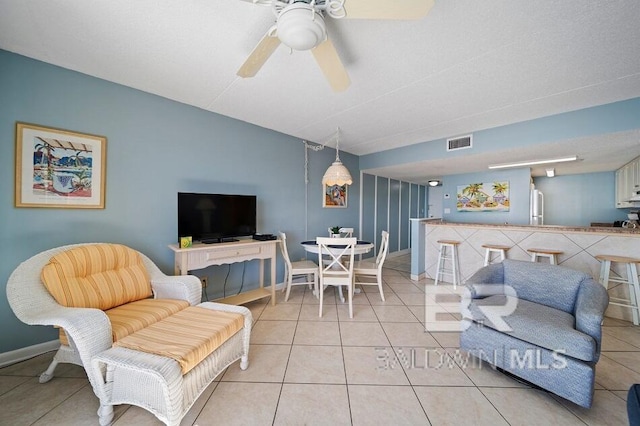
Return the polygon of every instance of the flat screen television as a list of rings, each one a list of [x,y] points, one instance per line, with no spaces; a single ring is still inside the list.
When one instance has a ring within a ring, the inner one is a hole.
[[[250,236],[256,233],[256,195],[210,194],[178,192],[178,238],[190,236],[194,242],[211,243],[233,241],[235,237]]]

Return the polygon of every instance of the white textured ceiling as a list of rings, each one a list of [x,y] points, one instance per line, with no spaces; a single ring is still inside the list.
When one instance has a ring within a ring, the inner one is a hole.
[[[640,96],[640,0],[589,1],[585,0],[439,0],[426,18],[418,21],[379,21],[326,19],[329,34],[351,78],[352,84],[344,93],[332,93],[310,52],[290,52],[281,45],[254,79],[240,79],[235,73],[275,19],[270,8],[238,0],[93,0],[0,0],[0,48],[321,144],[340,127],[340,149],[362,155]],[[557,142],[585,159],[580,163],[584,171],[612,170],[640,154],[640,138],[634,133],[611,135],[606,146],[599,140]],[[460,172],[459,163],[437,161],[380,170],[389,176],[419,182],[431,177]],[[527,158],[548,158],[548,146],[528,149]],[[496,156],[478,155],[474,162],[485,168]],[[499,157],[512,155],[516,160],[523,152],[506,152]],[[580,149],[591,150],[582,157]]]

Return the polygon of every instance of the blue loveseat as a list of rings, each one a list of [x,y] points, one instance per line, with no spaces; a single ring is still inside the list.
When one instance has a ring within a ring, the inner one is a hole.
[[[503,262],[483,267],[466,281],[467,293],[462,303],[463,329],[461,336],[461,349],[501,369],[584,407],[590,407],[592,403],[596,364],[601,352],[601,323],[609,301],[605,288],[587,274],[561,266],[507,259]]]

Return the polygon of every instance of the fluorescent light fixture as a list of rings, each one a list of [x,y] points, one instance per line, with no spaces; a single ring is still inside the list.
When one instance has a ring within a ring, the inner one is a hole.
[[[575,155],[571,156],[563,157],[553,159],[537,160],[526,161],[510,163],[491,165],[488,166],[489,169],[494,169],[511,168],[528,166],[533,165],[556,163],[575,161],[579,158]]]
[[[437,180],[430,180],[429,182],[428,180],[428,185],[432,187],[438,186],[440,182]]]
[[[549,168],[547,169],[546,170],[546,176],[551,178],[555,176],[555,169],[553,168]]]

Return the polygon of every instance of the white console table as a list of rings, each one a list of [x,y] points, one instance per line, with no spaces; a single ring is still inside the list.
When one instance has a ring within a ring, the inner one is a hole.
[[[217,300],[217,302],[238,305],[262,298],[271,296],[272,305],[276,304],[275,290],[276,256],[276,245],[280,240],[260,241],[247,239],[234,242],[210,244],[204,244],[198,243],[189,248],[181,248],[176,244],[172,244],[168,247],[175,252],[175,260],[174,267],[176,275],[187,275],[189,271],[203,269],[210,266],[242,262],[260,258],[260,269],[259,273],[260,279],[259,288],[241,293],[237,295]],[[270,291],[264,287],[264,259],[270,259]]]

